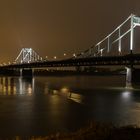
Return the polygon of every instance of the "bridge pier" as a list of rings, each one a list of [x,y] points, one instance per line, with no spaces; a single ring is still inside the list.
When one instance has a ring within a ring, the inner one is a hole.
[[[32,69],[20,69],[20,76],[22,77],[23,76],[27,76],[32,77],[34,73],[34,70]]]
[[[132,86],[132,69],[134,68],[129,67],[125,67],[126,69],[126,86],[127,88],[131,88]]]
[[[20,77],[22,77],[22,70],[24,69],[20,69]]]
[[[132,88],[134,86],[140,85],[140,69],[135,68],[131,67],[126,67],[126,87],[128,88]]]

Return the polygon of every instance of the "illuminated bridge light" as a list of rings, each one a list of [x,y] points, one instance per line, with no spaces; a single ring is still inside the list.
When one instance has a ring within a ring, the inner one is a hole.
[[[54,55],[54,59],[57,59],[56,55],[55,57]]]
[[[74,52],[73,57],[76,57],[76,54]]]

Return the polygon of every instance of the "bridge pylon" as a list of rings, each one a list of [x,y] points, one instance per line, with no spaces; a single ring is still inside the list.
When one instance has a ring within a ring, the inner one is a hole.
[[[139,26],[140,28],[140,17],[137,16],[133,14],[132,13],[129,17],[118,26],[110,33],[97,43],[96,44],[92,46],[88,49],[83,52],[76,55],[76,58],[80,58],[95,57],[110,56],[110,55],[114,56],[124,55],[124,53],[131,54],[133,53],[134,49],[134,29]],[[123,40],[126,36],[128,39],[128,45],[129,43],[127,50],[128,48],[128,52],[124,52],[126,48],[124,50],[125,45],[123,41]],[[113,54],[113,48],[114,50],[116,46],[116,50]],[[75,59],[75,57],[72,58]],[[128,37],[129,35],[129,39]]]
[[[42,60],[42,56],[41,58],[32,48],[22,48],[22,49],[19,54],[15,60],[16,63],[27,63],[34,62],[40,60]]]

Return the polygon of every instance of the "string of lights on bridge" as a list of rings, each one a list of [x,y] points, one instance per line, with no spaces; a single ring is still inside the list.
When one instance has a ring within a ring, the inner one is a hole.
[[[35,60],[35,61],[32,61],[28,60],[28,62],[23,62],[23,58],[22,60],[19,61],[21,62],[17,62],[18,56],[14,62],[10,62],[6,63],[4,62],[0,64],[0,66],[4,66],[13,64],[24,63],[36,62],[37,60],[39,62],[39,61],[43,62],[42,61],[57,60],[59,58],[56,56],[48,57],[47,55],[45,58],[41,57],[38,57],[40,58]],[[65,53],[61,56],[64,57],[61,59],[64,59],[69,58],[67,57],[71,55]],[[34,50],[31,48],[24,48],[20,51],[26,50],[25,49],[31,52]],[[71,56],[73,57],[71,58],[76,58],[77,57],[75,53],[74,52]],[[21,54],[20,52],[19,57]]]

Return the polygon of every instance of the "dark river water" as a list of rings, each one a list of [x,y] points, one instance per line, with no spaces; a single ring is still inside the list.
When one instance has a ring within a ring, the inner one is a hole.
[[[140,92],[139,88],[135,89],[125,89],[125,76],[62,76],[58,77],[52,76],[45,76],[43,77],[24,78],[16,77],[0,77],[0,134],[9,135],[46,135],[58,132],[69,132],[74,131],[78,129],[87,125],[91,121],[105,122],[113,123],[117,125],[121,125],[134,124],[140,126]]]

